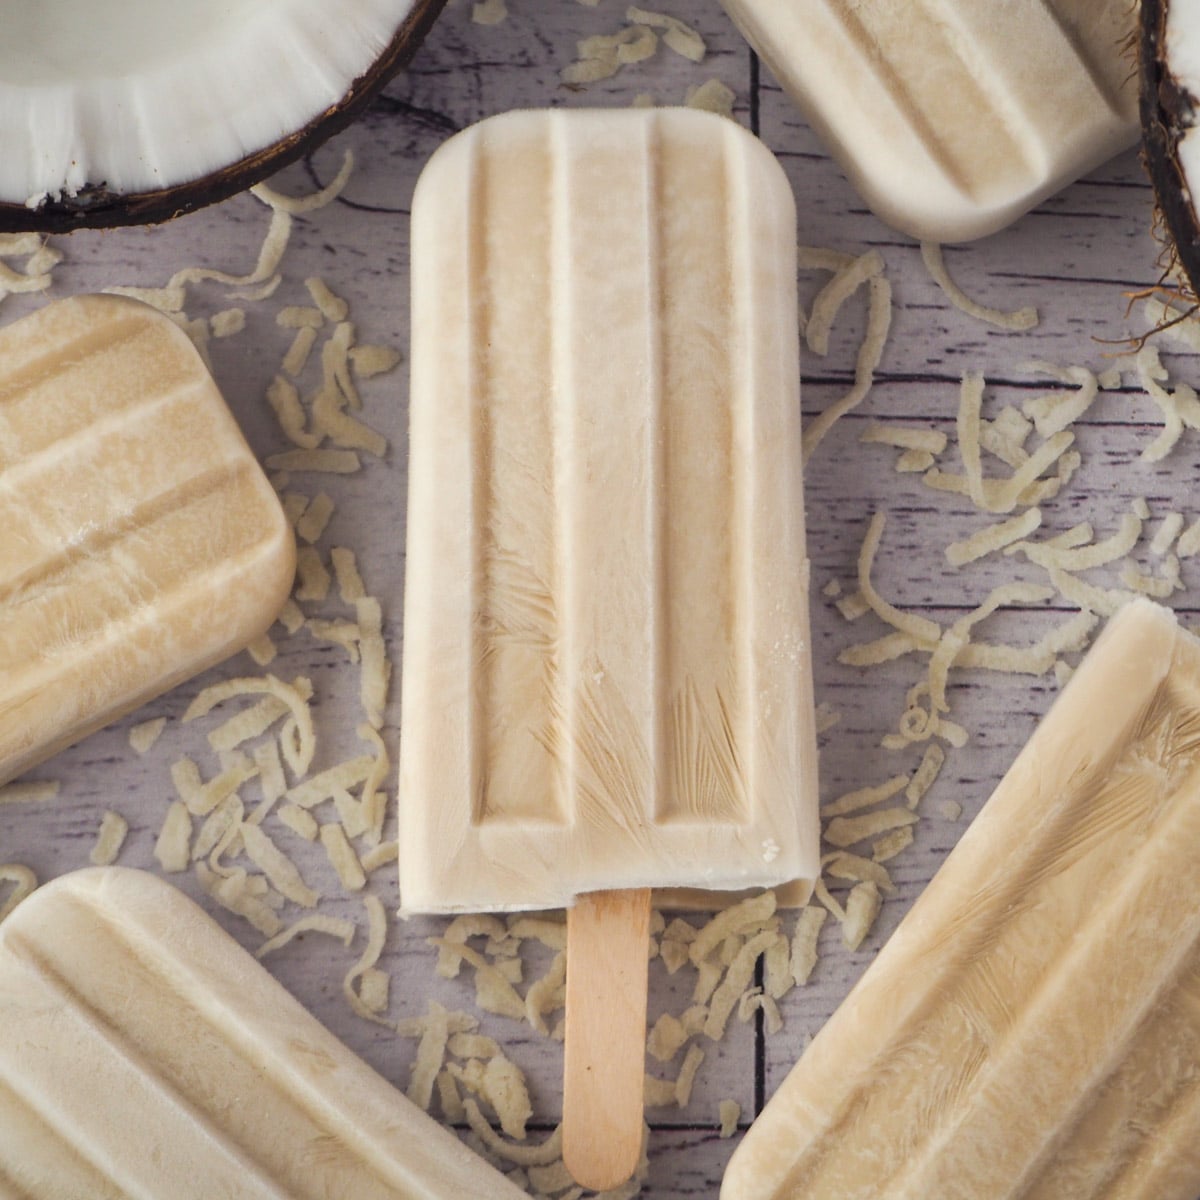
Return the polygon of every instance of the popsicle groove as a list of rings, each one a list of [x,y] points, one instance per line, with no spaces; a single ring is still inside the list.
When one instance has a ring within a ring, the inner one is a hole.
[[[254,467],[242,461],[232,460],[185,480],[169,491],[148,499],[123,518],[91,531],[82,542],[47,556],[17,578],[0,579],[0,603],[8,608],[8,622],[29,620],[27,613],[58,608],[57,590],[65,588],[73,575],[94,576],[98,587],[84,598],[79,609],[95,611],[97,622],[75,627],[79,640],[117,614],[104,611],[103,594],[118,596],[136,607],[173,586],[189,586],[195,572],[225,558],[226,554],[244,555],[262,543],[264,537],[249,524],[224,530],[215,522],[211,541],[196,541],[191,547],[174,539],[174,527],[186,522],[190,511],[206,510],[209,517],[230,519],[233,515],[221,496],[222,490],[249,486],[253,495]],[[149,544],[175,551],[174,556],[163,555],[155,575],[148,575],[130,559],[125,560],[130,569],[113,576],[105,567],[112,562],[121,568],[124,548]],[[96,561],[102,552],[106,562]],[[11,640],[6,634],[0,644]]]
[[[707,145],[673,144],[658,155],[655,168],[665,179],[656,221],[662,248],[657,257],[664,278],[660,292],[674,301],[663,317],[663,378],[672,401],[662,412],[663,483],[653,490],[665,539],[663,626],[666,660],[658,704],[667,711],[673,751],[660,778],[657,813],[659,820],[737,822],[746,816],[741,743],[745,735],[747,664],[740,654],[753,640],[741,554],[753,553],[753,536],[745,521],[749,469],[741,425],[754,393],[740,328],[747,286],[735,283],[749,266],[743,257],[740,223],[749,216],[737,203],[736,180],[746,166],[727,135]],[[707,534],[694,540],[667,536],[671,521],[686,511]],[[693,233],[698,224],[718,232],[698,251]],[[681,312],[706,311],[711,318],[705,323],[683,320]],[[695,600],[704,588],[708,593],[702,607]]]
[[[0,331],[4,399],[0,406],[0,528],[0,672],[5,684],[0,710],[0,778],[9,779],[64,746],[246,645],[274,620],[290,588],[295,562],[294,540],[281,506],[189,338],[167,316],[124,296],[90,295],[61,300]]]
[[[669,429],[672,356],[670,338],[669,267],[663,230],[668,144],[663,142],[659,120],[653,118],[644,125],[642,155],[646,175],[645,244],[648,350],[646,451],[651,465],[646,483],[649,533],[652,540],[648,624],[653,663],[651,680],[671,679],[674,622],[670,619],[672,574],[669,502],[673,456]],[[651,688],[652,717],[649,726],[649,807],[660,819],[669,809],[669,794],[678,752],[669,724],[670,714],[661,688]]]
[[[880,13],[861,12],[835,0],[835,21],[842,25],[858,53],[864,69],[873,73],[880,87],[887,92],[908,123],[933,163],[942,171],[948,183],[962,195],[973,199],[976,195],[976,184],[954,147],[944,124],[939,125],[928,115],[918,93],[914,90],[908,64],[898,54],[893,58],[888,51],[889,46],[901,44],[903,35],[879,20]],[[926,51],[929,62],[939,61],[944,65],[957,61],[957,55],[939,40],[936,51],[930,46]],[[911,20],[911,13],[899,12],[899,19]],[[918,69],[922,74],[927,67],[921,65]]]
[[[660,234],[656,181],[649,153],[653,130],[648,127],[620,140],[607,130],[585,147],[573,139],[561,116],[553,122],[560,186],[554,213],[564,226],[554,270],[560,285],[555,323],[560,465],[554,504],[559,508],[563,742],[567,810],[592,829],[616,828],[643,843],[653,810],[658,713],[655,702],[661,649],[653,644],[666,587],[656,489],[662,486],[660,442],[663,398],[654,374],[664,360],[661,284],[648,263]],[[621,329],[623,353],[614,361],[596,329]],[[626,199],[614,207],[601,184],[612,180]],[[627,484],[618,495],[606,482],[623,474]]]
[[[1137,91],[1122,43],[1135,30],[1137,6],[1128,0],[1025,0],[1007,4],[986,0],[785,0],[722,0],[723,4],[798,106],[869,206],[888,225],[920,240],[941,243],[971,240],[994,233],[1138,139]]]
[[[0,384],[0,408],[16,402],[26,393],[73,370],[106,349],[120,354],[139,338],[153,337],[153,331],[142,315],[125,315],[112,318],[104,323],[91,325],[56,347],[35,352],[25,363],[12,367],[9,375]],[[0,334],[0,342],[5,352],[15,358],[21,356],[21,343],[15,342],[10,332],[7,336]]]
[[[70,595],[59,599],[54,588],[8,610],[0,643],[0,670],[5,671],[6,693],[0,705],[0,758],[11,775],[92,730],[139,700],[148,674],[162,691],[237,649],[269,618],[264,614],[227,614],[225,621],[214,623],[213,596],[248,595],[269,597],[279,586],[275,572],[262,579],[264,558],[272,545],[245,515],[262,503],[261,480],[251,476],[233,497],[209,493],[186,508],[164,513],[152,538],[133,536],[116,546],[109,562],[84,561],[70,578]],[[63,687],[63,662],[73,665],[75,685]],[[205,591],[196,592],[197,572],[205,574]],[[197,635],[208,638],[202,654],[194,647]]]
[[[185,419],[188,415],[185,405],[203,395],[208,385],[205,381],[183,377],[152,395],[121,397],[121,403],[106,403],[103,415],[93,417],[80,412],[69,402],[63,407],[71,409],[73,428],[60,431],[37,446],[24,445],[12,461],[0,464],[0,497],[27,487],[57,459],[78,459],[84,462],[104,462],[100,449],[107,439],[119,440],[123,436],[135,444],[146,439],[146,432],[138,428],[137,422],[164,419],[169,409],[178,409]],[[210,420],[207,414],[194,419]]]
[[[24,1190],[17,1190],[15,1182],[6,1174],[0,1171],[0,1200],[37,1200]]]
[[[199,472],[182,477],[162,491],[139,498],[130,496],[134,503],[108,515],[106,520],[90,524],[76,522],[74,528],[60,529],[45,511],[32,510],[20,515],[29,524],[30,552],[23,563],[6,563],[0,555],[0,605],[17,603],[22,595],[40,586],[49,585],[76,564],[110,551],[118,544],[140,533],[146,533],[175,507],[185,508],[250,475],[253,469],[242,458],[228,458],[208,465],[201,463]]]
[[[548,264],[537,256],[552,254],[554,211],[552,149],[537,138],[521,146],[522,170],[507,170],[483,136],[477,136],[472,145],[469,270],[477,283],[471,302],[476,350],[473,360],[473,444],[476,448],[476,561],[472,597],[477,616],[474,653],[477,755],[476,822],[537,816],[560,820],[564,806],[556,763],[541,740],[548,734],[535,725],[539,708],[558,686],[558,604],[554,517],[544,504],[544,490],[553,487],[554,464],[538,457],[538,450],[553,436],[555,396],[537,381],[548,376],[555,322],[551,315]],[[495,290],[515,274],[533,276],[532,294],[514,315],[512,302]],[[496,222],[488,215],[505,210],[521,213],[521,221]],[[550,226],[550,239],[529,239],[529,230]]]
[[[469,777],[473,804],[472,821],[478,825],[488,816],[489,782],[487,763],[488,739],[486,721],[479,719],[479,710],[489,692],[488,667],[486,662],[488,613],[482,606],[486,604],[488,517],[491,464],[491,448],[486,415],[487,396],[482,394],[485,377],[486,329],[484,318],[486,298],[467,295],[463,304],[464,342],[469,349],[466,384],[467,430],[472,471],[466,482],[469,494],[470,518],[466,535],[471,544],[470,561],[472,576],[469,585],[472,602],[480,616],[469,632],[474,644],[467,661],[468,679],[470,756]],[[480,138],[477,132],[466,134],[468,148],[464,172],[467,211],[466,232],[466,279],[486,279],[485,186]]]
[[[313,1067],[330,1076],[338,1074],[340,1044],[321,1045],[293,1032],[281,1053],[281,1043],[267,1046],[250,1024],[220,992],[211,989],[192,961],[159,940],[140,923],[128,921],[121,909],[99,901],[74,901],[77,908],[96,920],[98,928],[160,980],[178,998],[174,1008],[187,1012],[197,1025],[211,1030],[227,1045],[231,1059],[253,1074],[270,1076],[272,1088],[283,1105],[303,1113],[317,1134],[297,1153],[296,1145],[278,1144],[277,1155],[297,1159],[297,1171],[321,1173],[322,1167],[352,1158],[361,1167],[367,1167],[382,1189],[378,1200],[391,1200],[397,1188],[403,1196],[410,1184],[380,1140],[348,1117],[312,1073]],[[382,1116],[383,1127],[391,1128],[396,1114]],[[376,1193],[369,1188],[363,1200],[371,1200]],[[364,1195],[356,1190],[355,1200]]]
[[[573,251],[569,206],[572,181],[570,174],[570,137],[558,115],[551,115],[540,132],[551,164],[547,182],[547,218],[550,261],[545,265],[549,287],[549,341],[546,377],[552,390],[550,399],[553,416],[549,438],[554,541],[552,551],[557,618],[555,628],[557,656],[554,686],[548,690],[542,734],[547,748],[557,767],[561,790],[559,811],[568,819],[587,821],[596,807],[582,802],[577,790],[583,751],[573,734],[581,720],[598,730],[601,718],[580,717],[579,710],[590,698],[577,695],[578,674],[572,661],[577,650],[574,617],[575,591],[579,583],[572,569],[572,534],[571,483],[578,466],[572,390],[578,385],[573,373],[573,307],[571,266]],[[604,670],[597,666],[593,678]]]
[[[727,194],[730,198],[727,238],[731,253],[727,271],[732,327],[724,340],[728,385],[733,401],[729,434],[731,477],[729,567],[735,616],[729,627],[729,657],[734,669],[730,690],[738,709],[732,712],[717,689],[720,739],[729,749],[728,809],[712,815],[734,822],[749,820],[754,780],[762,778],[754,729],[759,674],[754,645],[764,634],[753,600],[755,530],[753,516],[759,505],[759,482],[749,466],[750,456],[737,449],[761,444],[754,398],[759,389],[769,386],[758,362],[751,330],[768,325],[769,316],[758,308],[764,299],[758,287],[734,285],[737,279],[754,280],[759,277],[758,251],[750,232],[753,227],[752,200],[749,190],[750,165],[746,160],[746,146],[730,137],[732,130],[725,130],[723,141]]]
[[[399,1093],[326,1030],[252,958],[181,892],[149,873],[114,867],[78,871],[39,887],[0,927],[0,1012],[6,1036],[0,1039],[0,1163],[40,1200],[161,1200],[183,1196],[248,1200],[415,1200],[431,1196],[520,1198],[521,1191]],[[17,1087],[25,1100],[15,1101],[5,1080]]]
[[[147,394],[172,390],[195,380],[196,358],[190,343],[176,344],[167,331],[155,326],[144,314],[99,320],[89,332],[73,338],[62,357],[54,351],[40,353],[25,367],[16,366],[0,385],[0,426],[5,434],[0,440],[0,470],[11,471],[26,458],[85,431],[91,422],[102,421],[124,408],[142,403]],[[147,356],[155,365],[142,387],[132,385],[133,372],[148,370],[140,361]],[[0,353],[20,356],[19,346],[10,350],[0,334]]]

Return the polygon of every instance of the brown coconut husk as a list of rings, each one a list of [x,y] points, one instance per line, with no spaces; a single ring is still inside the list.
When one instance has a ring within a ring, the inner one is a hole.
[[[1200,228],[1190,189],[1180,163],[1178,150],[1181,137],[1195,124],[1200,123],[1200,103],[1171,75],[1165,56],[1165,33],[1169,0],[1142,0],[1137,41],[1137,62],[1140,114],[1143,136],[1142,159],[1153,186],[1156,200],[1150,231],[1160,248],[1157,264],[1161,273],[1155,286],[1130,295],[1130,304],[1154,294],[1187,311],[1163,324],[1164,328],[1192,316],[1200,307]]]

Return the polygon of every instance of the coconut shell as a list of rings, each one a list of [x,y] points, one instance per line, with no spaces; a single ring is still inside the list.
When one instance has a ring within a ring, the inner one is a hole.
[[[1177,263],[1187,280],[1190,300],[1200,295],[1200,228],[1190,189],[1179,159],[1179,143],[1184,134],[1200,120],[1200,104],[1172,74],[1166,61],[1165,40],[1169,0],[1141,0],[1138,58],[1140,115],[1143,133],[1143,157],[1154,188],[1157,206],[1156,227],[1159,236],[1169,239],[1165,264],[1168,270]]]
[[[349,125],[398,71],[409,62],[447,0],[414,0],[412,7],[384,52],[350,87],[341,100],[323,111],[294,133],[231,164],[194,179],[161,189],[129,193],[114,193],[101,181],[87,186],[73,196],[48,200],[34,209],[26,205],[0,202],[0,232],[25,232],[60,233],[82,228],[103,228],[163,222],[227,198],[249,188],[308,153]]]

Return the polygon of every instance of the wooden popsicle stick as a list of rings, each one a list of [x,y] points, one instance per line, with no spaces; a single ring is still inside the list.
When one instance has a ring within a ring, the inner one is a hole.
[[[563,1154],[566,1167],[579,1185],[599,1191],[614,1187],[632,1177],[639,1160],[643,1137],[650,889],[630,889],[581,894],[567,914],[567,954],[563,1121]]]

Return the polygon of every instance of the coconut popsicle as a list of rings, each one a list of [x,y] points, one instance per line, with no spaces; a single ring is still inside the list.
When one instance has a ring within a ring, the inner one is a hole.
[[[1200,1103],[1195,1082],[1200,1040],[1200,906],[1195,861],[1200,842],[1200,640],[1180,630],[1171,611],[1139,599],[1115,616],[978,816],[870,967],[766,1105],[730,1161],[721,1192],[722,1200],[849,1200],[886,1195],[891,1200],[952,1196],[959,1200],[1193,1200],[1200,1188]]]
[[[767,64],[872,210],[886,223],[919,239],[938,242],[968,241],[994,232],[1138,140],[1137,90],[1128,45],[1135,29],[1137,6],[1125,0],[895,0],[721,0],[734,22]]]
[[[239,650],[268,628],[285,602],[294,572],[295,544],[283,510],[191,341],[179,327],[147,305],[117,296],[97,295],[64,299],[0,330],[0,620],[0,779],[8,779],[136,706]]]
[[[523,111],[490,119],[449,140],[426,165],[414,197],[411,452],[400,769],[401,909],[415,913],[569,907],[573,923],[603,895],[635,897],[654,885],[736,889],[817,876],[818,847],[799,420],[794,200],[778,163],[756,139],[730,121],[697,111]],[[624,1121],[635,1159],[642,1126],[645,935],[627,930],[625,966],[641,976],[641,1017],[617,988],[607,1013],[632,1012],[624,1035],[608,1030],[607,1046],[629,1044],[636,1095],[593,1115]],[[583,1027],[568,1005],[564,1145],[573,1144],[572,1049]],[[614,908],[645,928],[646,897]],[[583,953],[569,958],[568,994],[585,970]]]
[[[0,927],[0,1170],[4,1193],[56,1200],[170,1197],[174,1200],[322,1200],[334,1196],[366,1200],[518,1200],[522,1192],[388,1084],[330,1034],[252,958],[182,893],[150,874],[116,867],[82,870],[49,883],[22,902]]]

